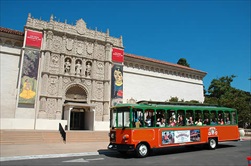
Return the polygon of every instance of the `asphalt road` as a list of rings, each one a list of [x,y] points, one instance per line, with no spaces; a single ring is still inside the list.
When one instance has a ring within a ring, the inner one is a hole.
[[[247,156],[251,156],[251,141],[230,142],[227,142],[219,144],[216,150],[208,150],[204,147],[200,146],[193,148],[180,147],[161,150],[156,151],[151,155],[145,158],[137,158],[132,154],[122,155],[116,152],[103,152],[105,153],[100,152],[100,155],[85,156],[71,157],[51,158],[43,159],[36,159],[13,161],[4,161],[0,163],[1,166],[19,165],[36,166],[44,165],[49,166],[67,166],[71,165],[82,166],[95,166],[99,165],[106,166],[115,166],[122,165],[137,166],[141,165],[148,166],[157,166],[161,165],[170,166],[248,166]]]

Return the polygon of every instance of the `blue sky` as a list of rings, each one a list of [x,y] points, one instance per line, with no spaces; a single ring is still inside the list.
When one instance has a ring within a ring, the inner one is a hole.
[[[91,0],[87,1],[81,0],[73,0],[69,1],[63,0],[45,0],[41,1],[31,0],[1,0],[1,26],[12,29],[23,31],[29,13],[35,18],[49,21],[51,14],[53,14],[56,20],[62,22],[66,21],[70,24],[74,24],[81,18],[87,23],[87,27],[91,29],[97,29],[104,32],[109,29],[111,36],[118,37],[123,36],[123,43],[125,48],[125,52],[133,54],[170,62],[175,64],[181,58],[186,58],[191,67],[200,70],[207,72],[207,76],[203,79],[206,90],[213,79],[224,76],[237,75],[232,84],[235,88],[250,92],[250,83],[251,71],[250,46],[250,0],[193,0],[180,0],[172,1],[158,0],[118,1],[114,0],[106,1],[99,1]]]

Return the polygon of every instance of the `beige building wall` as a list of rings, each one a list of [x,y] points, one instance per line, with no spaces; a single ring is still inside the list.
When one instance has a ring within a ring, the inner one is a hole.
[[[21,57],[21,49],[19,48],[13,48],[9,45],[1,45],[0,48],[0,58],[1,84],[1,103],[0,107],[1,111],[1,117],[8,118],[15,118],[17,92],[18,78],[20,61]]]
[[[25,33],[1,28],[0,35],[1,93],[0,118],[0,129],[25,129],[48,130],[58,130],[59,123],[68,130],[71,124],[72,113],[78,113],[85,112],[83,120],[85,129],[90,130],[109,130],[109,124],[111,92],[111,69],[112,63],[111,59],[112,47],[123,49],[122,37],[118,38],[111,37],[108,30],[104,33],[94,30],[87,29],[85,22],[81,19],[74,25],[54,21],[52,16],[49,22],[44,21],[32,18],[29,14],[25,28],[43,32],[44,36],[43,41],[43,45],[41,49],[38,82],[38,95],[37,100],[34,106],[18,105],[18,84],[21,65],[22,47]],[[152,59],[129,54],[125,54],[124,70],[123,77],[123,102],[145,100],[150,100],[165,101],[173,97],[177,97],[186,101],[191,100],[196,100],[203,102],[204,98],[203,93],[203,79],[206,73],[204,72],[178,65]],[[66,63],[69,59],[71,63],[70,71],[66,71]],[[81,70],[77,70],[78,62],[81,62]],[[91,64],[90,73],[87,72],[89,61]]]
[[[190,68],[178,65],[165,62],[157,61],[153,59],[152,59],[129,54],[125,55],[124,76],[123,74],[124,82],[124,103],[132,99],[138,101],[142,100],[163,101],[161,102],[167,101],[172,97],[178,97],[179,100],[189,101],[194,100],[198,101],[202,103],[204,101],[203,84],[203,79],[206,74],[205,72],[200,71]]]

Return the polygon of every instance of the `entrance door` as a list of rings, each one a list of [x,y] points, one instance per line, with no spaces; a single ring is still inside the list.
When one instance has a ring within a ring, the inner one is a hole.
[[[72,111],[71,114],[70,126],[70,130],[84,130],[84,112],[76,112]]]

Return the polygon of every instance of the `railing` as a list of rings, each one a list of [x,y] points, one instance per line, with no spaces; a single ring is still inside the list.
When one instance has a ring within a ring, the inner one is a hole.
[[[244,129],[245,135],[246,136],[251,136],[251,129]]]
[[[61,123],[59,123],[59,130],[62,137],[65,142],[66,140],[66,133],[64,129],[63,128]]]

